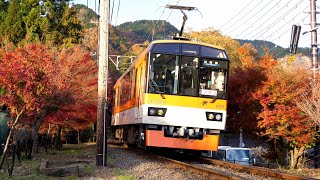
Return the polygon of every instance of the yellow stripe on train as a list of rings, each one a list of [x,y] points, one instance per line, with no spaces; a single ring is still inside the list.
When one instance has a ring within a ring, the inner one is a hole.
[[[227,102],[228,101],[219,99],[203,98],[199,98],[184,96],[169,95],[165,95],[161,96],[160,94],[145,94],[145,96],[144,103],[153,105],[157,105],[162,106],[160,105],[173,106],[185,107],[198,108],[210,109],[219,110],[227,110]]]

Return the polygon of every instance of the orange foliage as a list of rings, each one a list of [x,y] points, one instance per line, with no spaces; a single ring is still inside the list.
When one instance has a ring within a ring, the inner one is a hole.
[[[257,123],[256,116],[260,109],[260,107],[252,95],[256,90],[262,83],[266,78],[263,69],[255,64],[251,66],[235,67],[230,75],[228,85],[228,113],[229,117],[227,122],[227,126],[229,130],[236,131],[241,127],[245,133],[253,133],[257,131]]]
[[[56,67],[57,71],[55,78],[56,92],[65,92],[71,94],[71,99],[64,99],[67,101],[60,104],[59,110],[56,113],[52,114],[45,119],[52,124],[57,124],[79,130],[80,129],[85,129],[88,125],[93,123],[96,119],[97,76],[97,63],[90,59],[89,53],[84,51],[79,47],[74,47],[61,51],[57,58],[58,66]]]
[[[252,45],[248,44],[245,44],[237,49],[239,56],[238,56],[240,61],[242,65],[243,66],[247,67],[249,66],[253,66],[254,60],[254,55],[258,54],[257,53],[257,52]]]
[[[271,139],[277,139],[284,138],[292,147],[301,147],[311,143],[315,133],[313,130],[314,125],[301,111],[297,106],[296,103],[301,96],[301,94],[307,91],[309,82],[305,70],[293,69],[289,69],[273,68],[267,74],[268,78],[253,96],[259,100],[262,107],[262,111],[259,115],[259,121],[258,126],[263,130],[262,134],[267,136]]]
[[[8,105],[11,115],[15,115],[23,110],[25,111],[24,116],[29,116],[40,113],[40,110],[46,106],[47,100],[52,93],[52,79],[51,74],[55,73],[55,64],[53,52],[48,50],[46,46],[37,44],[30,44],[23,47],[14,48],[14,47],[10,45],[0,49],[0,87],[4,90],[4,94],[0,95],[0,101],[3,103]]]
[[[89,54],[78,47],[75,47],[63,50],[60,53],[57,49],[46,47],[48,46],[37,44],[28,44],[24,46],[16,48],[12,46],[6,46],[0,50],[0,85],[4,93],[0,95],[0,101],[8,106],[13,116],[24,110],[23,119],[27,122],[41,124],[45,118],[53,123],[80,129],[95,121],[96,100],[97,86],[97,66],[95,62],[91,60]]]

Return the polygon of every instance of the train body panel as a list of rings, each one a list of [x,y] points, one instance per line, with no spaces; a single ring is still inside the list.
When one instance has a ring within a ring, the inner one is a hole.
[[[196,139],[190,139],[174,138],[170,138],[163,136],[163,132],[162,131],[150,130],[146,130],[146,145],[149,146],[156,147],[175,148],[193,150],[215,151],[219,150],[217,144],[219,144],[219,135],[204,135],[203,139],[200,140]]]
[[[163,125],[178,126],[193,127],[210,129],[225,130],[226,113],[226,109],[227,105],[225,100],[217,100],[211,103],[212,99],[202,98],[198,98],[179,96],[165,95],[166,99],[159,98],[157,94],[146,94],[144,102],[147,103],[139,106],[134,106],[118,113],[113,116],[112,125],[140,124],[154,124]],[[148,113],[150,108],[165,109],[166,111],[163,117],[159,116],[152,116],[148,115]],[[220,113],[222,116],[221,120],[218,121],[208,120],[206,112]]]

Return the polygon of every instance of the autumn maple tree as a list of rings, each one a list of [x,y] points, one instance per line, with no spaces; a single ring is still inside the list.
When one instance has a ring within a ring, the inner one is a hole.
[[[312,121],[318,126],[320,125],[320,84],[318,80],[314,81],[310,84],[310,90],[303,94],[301,94],[301,98],[300,101],[297,102],[298,107],[308,116],[309,116]],[[319,79],[319,75],[315,78]]]
[[[11,116],[14,120],[11,124],[11,130],[4,150],[4,154],[6,153],[9,141],[17,123],[22,120],[29,121],[33,123],[45,114],[42,110],[47,108],[47,100],[52,92],[51,85],[52,79],[48,74],[54,74],[54,61],[50,51],[44,45],[27,45],[23,47],[15,48],[12,46],[7,46],[1,49],[0,50],[0,85],[4,92],[0,97],[0,101],[8,106]]]
[[[287,165],[286,156],[288,151],[290,155],[290,168],[297,168],[299,162],[304,151],[310,143],[312,143],[315,131],[314,130],[314,124],[298,107],[296,102],[300,99],[302,94],[306,92],[308,88],[309,80],[305,74],[305,70],[301,69],[293,68],[288,67],[284,68],[280,66],[275,66],[267,71],[267,80],[263,82],[263,84],[254,94],[254,96],[259,102],[262,107],[262,109],[258,117],[258,127],[262,130],[261,134],[267,137],[274,142],[276,148],[275,149],[278,154],[280,165]],[[273,63],[266,58],[263,65],[267,65]]]
[[[258,132],[256,116],[260,109],[259,103],[255,99],[252,94],[253,94],[266,78],[264,71],[265,69],[256,62],[254,57],[255,53],[254,49],[247,44],[246,44],[238,48],[239,59],[241,64],[231,69],[228,84],[228,113],[229,117],[227,123],[227,128],[233,132],[238,132],[240,127],[245,134],[254,134]]]
[[[0,84],[4,92],[0,97],[0,101],[8,106],[11,116],[16,119],[12,124],[12,132],[17,123],[29,123],[33,128],[33,137],[34,141],[33,148],[33,154],[37,152],[38,142],[38,132],[41,125],[46,119],[54,118],[54,123],[63,125],[70,124],[74,127],[82,127],[93,122],[95,118],[94,111],[96,105],[95,101],[96,85],[96,63],[92,60],[87,52],[78,47],[69,48],[61,51],[57,49],[38,44],[31,44],[16,48],[12,46],[6,46],[0,50],[0,60],[2,65],[0,68]],[[81,120],[81,124],[77,122]]]
[[[97,66],[96,62],[90,59],[89,54],[79,47],[74,47],[62,51],[57,58],[58,66],[57,64],[58,73],[54,77],[54,83],[56,88],[56,92],[63,92],[68,93],[71,95],[69,99],[61,99],[60,102],[59,109],[55,112],[46,117],[45,121],[49,123],[76,130],[83,130],[91,124],[95,122],[96,118],[96,108],[97,86]]]

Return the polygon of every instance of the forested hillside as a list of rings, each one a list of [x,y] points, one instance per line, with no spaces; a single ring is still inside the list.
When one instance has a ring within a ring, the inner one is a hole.
[[[258,40],[253,40],[255,41],[249,40],[236,39],[241,44],[249,43],[253,45],[257,50],[259,54],[259,55],[263,55],[265,51],[264,52],[264,48],[265,48],[269,49],[272,54],[277,58],[281,58],[284,57],[289,54],[289,48],[284,48],[273,43],[268,41]],[[309,56],[310,54],[310,48],[298,48],[297,53],[297,54],[301,53],[306,56]],[[289,47],[289,42],[288,45]]]
[[[132,22],[126,22],[115,27],[110,25],[110,35],[109,35],[111,47],[110,48],[110,52],[113,54],[124,54],[130,51],[131,46],[135,44],[141,44],[149,41],[160,39],[169,39],[180,31],[168,22],[161,20],[160,21],[154,20],[139,20]],[[268,41],[258,40],[249,40],[235,39],[242,45],[248,43],[252,44],[257,51],[260,56],[265,54],[265,49],[269,49],[272,54],[277,58],[282,58],[289,54],[289,48],[285,48]],[[85,26],[87,28],[94,28],[94,24],[92,23],[97,21],[97,17],[94,12],[90,9],[83,5],[74,5],[78,13],[78,17]],[[304,55],[309,56],[310,52],[310,48],[298,48],[297,54],[301,53]]]
[[[163,20],[158,21],[156,20],[138,20],[140,21],[128,22],[124,23],[118,26],[117,25],[117,29],[124,31],[134,32],[135,34],[139,36],[145,40],[149,40],[150,41],[156,39],[169,39],[177,33],[179,32],[177,28],[170,24],[170,23]]]

